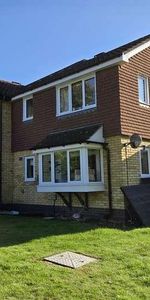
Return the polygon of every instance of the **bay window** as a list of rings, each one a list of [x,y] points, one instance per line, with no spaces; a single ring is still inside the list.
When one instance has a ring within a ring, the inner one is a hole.
[[[89,176],[89,181],[92,182],[100,182],[101,180],[101,167],[100,162],[101,164],[100,155],[100,151],[96,149],[89,149],[88,152],[88,160]]]
[[[51,154],[45,154],[47,155],[43,155],[42,158],[42,167],[43,165],[42,172],[42,181],[45,182],[51,182]]]
[[[72,81],[67,84],[63,85],[57,87],[56,91],[57,101],[56,100],[57,106],[57,116],[70,113],[94,107],[96,106],[96,79],[94,74],[83,79],[76,81]]]
[[[56,192],[63,191],[69,192],[74,191],[97,191],[104,190],[103,179],[103,151],[101,146],[95,145],[83,145],[66,146],[66,149],[59,149],[51,150],[47,153],[39,153],[39,182],[38,191]]]
[[[54,163],[55,177],[55,181],[56,183],[67,182],[67,155],[66,151],[59,151],[54,153]]]
[[[69,167],[70,177],[70,181],[80,181],[81,179],[80,161],[80,152],[79,150],[77,151],[73,151],[69,152]]]

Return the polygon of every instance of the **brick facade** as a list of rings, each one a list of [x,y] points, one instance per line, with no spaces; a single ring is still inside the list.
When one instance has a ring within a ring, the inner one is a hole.
[[[2,202],[8,203],[12,202],[13,190],[13,156],[11,150],[11,102],[8,102],[2,101],[2,130],[2,138],[3,136],[2,143],[2,151],[1,155],[2,159],[1,171],[1,187],[2,185],[1,192]]]
[[[64,116],[56,117],[56,89],[52,88],[39,92],[33,95],[34,107],[34,116],[33,120],[25,122],[22,121],[23,114],[23,110],[22,99],[18,101],[14,101],[12,104],[12,149],[14,152],[17,151],[27,150],[33,147],[49,134],[55,131],[65,130],[75,128],[79,126],[86,126],[98,123],[103,124],[104,130],[104,135],[115,135],[120,134],[120,125],[119,104],[118,65],[116,67],[104,70],[101,72],[97,72],[96,76],[97,106],[96,108],[83,111],[77,112],[70,114]],[[112,126],[109,125],[111,121]]]

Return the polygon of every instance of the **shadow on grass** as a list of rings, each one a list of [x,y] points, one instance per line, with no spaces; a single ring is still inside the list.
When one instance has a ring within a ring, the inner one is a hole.
[[[34,239],[45,238],[43,237],[62,235],[68,234],[72,234],[84,232],[99,227],[96,223],[83,223],[75,221],[57,220],[48,220],[41,218],[37,217],[7,216],[0,216],[0,247],[6,247],[23,243],[27,242]]]
[[[69,220],[58,220],[56,219],[50,220],[38,217],[11,216],[0,216],[0,247],[6,247],[21,244],[29,241],[34,239],[38,239],[50,236],[54,236],[70,234],[80,233],[92,230],[98,228],[112,228],[121,230],[126,231],[136,228],[132,226],[128,227],[122,226],[122,227],[111,224],[101,224],[97,222],[88,222],[88,223]]]

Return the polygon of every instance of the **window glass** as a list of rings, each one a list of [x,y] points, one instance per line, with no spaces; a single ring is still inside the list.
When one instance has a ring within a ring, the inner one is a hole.
[[[144,103],[148,103],[147,87],[147,79],[143,77],[139,77],[138,80],[139,97],[139,101]]]
[[[89,181],[92,182],[97,182],[101,181],[101,173],[100,156],[100,151],[95,149],[89,149],[88,152],[88,163],[89,177]]]
[[[50,182],[51,180],[51,155],[49,154],[45,155],[43,155],[42,158],[42,181],[45,182]]]
[[[85,105],[88,106],[94,104],[95,104],[95,78],[91,78],[87,80],[85,80]]]
[[[59,151],[54,154],[54,158],[55,174],[55,182],[58,183],[63,182],[67,182],[67,152],[65,151]]]
[[[61,88],[60,91],[60,112],[62,112],[60,113],[65,112],[69,110],[69,106],[68,91],[68,87],[63,87],[65,88]]]
[[[149,170],[148,157],[148,151],[146,150],[142,150],[141,153],[141,164],[142,174],[149,174]]]
[[[80,181],[81,179],[80,163],[80,151],[71,151],[70,153],[69,151],[70,167],[70,181]]]
[[[80,82],[77,82],[73,84],[72,85],[72,109],[73,111],[77,110],[82,109],[82,81],[78,81]]]
[[[26,100],[26,118],[29,118],[33,116],[33,99],[30,99]]]
[[[34,162],[33,158],[27,158],[26,161],[26,178],[29,179],[30,179],[34,178]]]

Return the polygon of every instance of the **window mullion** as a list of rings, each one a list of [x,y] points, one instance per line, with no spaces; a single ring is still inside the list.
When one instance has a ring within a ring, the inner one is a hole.
[[[85,82],[86,81],[82,80],[82,109],[86,108],[85,107]]]
[[[55,181],[55,170],[54,157],[54,152],[52,152],[51,155],[51,182],[54,183]]]
[[[67,182],[70,182],[70,162],[69,153],[71,152],[67,151]]]
[[[68,86],[68,92],[69,106],[69,112],[72,112],[72,88],[70,83]]]
[[[87,148],[83,148],[82,150],[81,148],[81,179],[82,183],[88,183],[89,179],[88,178],[88,150]]]

